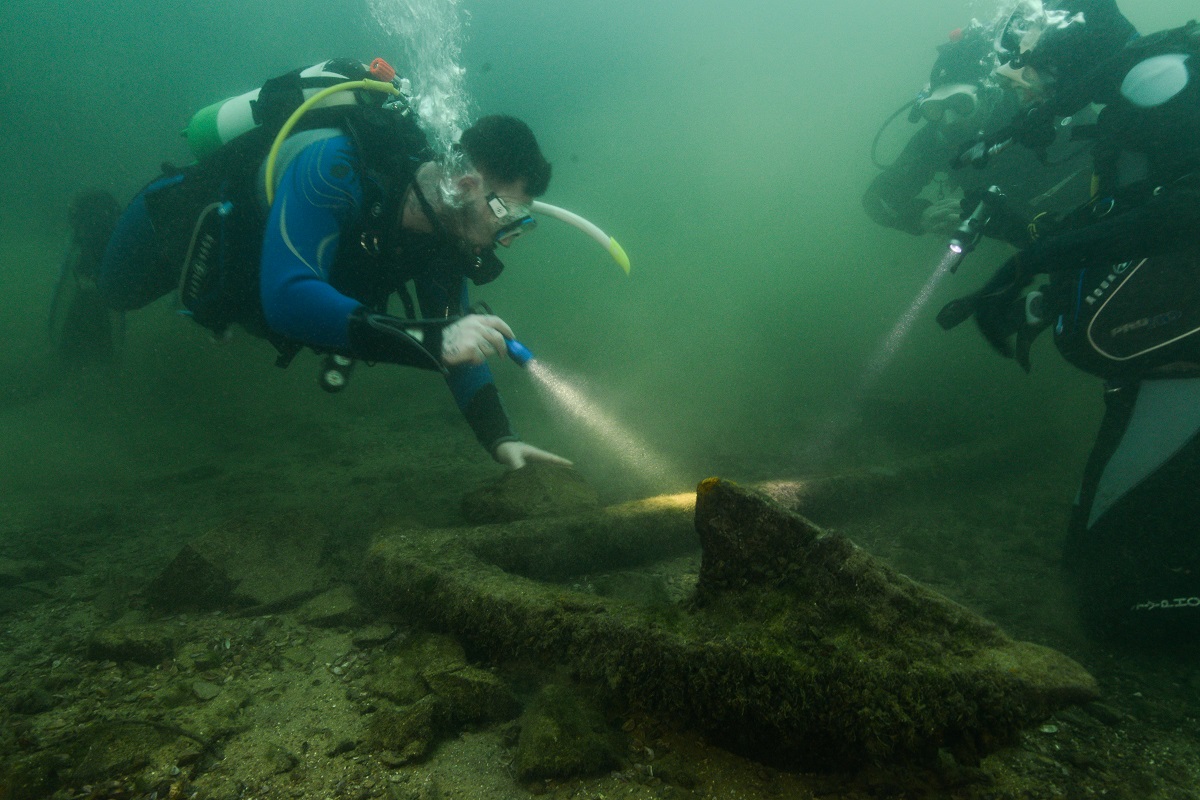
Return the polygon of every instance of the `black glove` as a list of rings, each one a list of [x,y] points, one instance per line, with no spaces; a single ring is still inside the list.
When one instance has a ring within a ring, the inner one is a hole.
[[[979,298],[974,311],[975,323],[982,336],[995,351],[1005,358],[1015,358],[1016,354],[1011,341],[1025,325],[1025,300],[1020,294],[1020,288],[1015,285],[1010,285],[1002,290]]]
[[[937,315],[937,320],[943,329],[950,330],[965,321],[976,313],[981,303],[995,302],[995,298],[1015,299],[1017,293],[1031,282],[1032,276],[1026,276],[1018,264],[1020,253],[1006,261],[980,289],[971,294],[952,301],[944,306]]]
[[[1044,152],[1055,140],[1054,112],[1044,104],[1030,107],[1011,124],[991,135],[968,140],[961,145],[950,166],[953,170],[969,165],[979,169],[987,168],[992,155],[1005,149],[1014,142],[1035,151],[1044,159]]]
[[[1044,307],[1046,302],[1042,286],[1040,290],[1024,295],[1021,300],[1021,310],[1025,313],[1016,333],[1014,358],[1027,374],[1031,371],[1030,351],[1034,341],[1051,324],[1053,317]]]
[[[1005,358],[1015,358],[1028,373],[1030,368],[1029,350],[1033,340],[1046,324],[1028,325],[1026,321],[1025,300],[1021,293],[1032,281],[1033,275],[1023,270],[1019,254],[1006,261],[980,290],[951,302],[942,308],[936,320],[947,331],[973,316],[980,332],[992,348]],[[1016,336],[1016,348],[1009,340]]]
[[[1014,123],[1014,139],[1020,144],[1034,151],[1043,151],[1054,143],[1057,134],[1054,124],[1054,113],[1050,108],[1044,105],[1035,105],[1028,108]]]

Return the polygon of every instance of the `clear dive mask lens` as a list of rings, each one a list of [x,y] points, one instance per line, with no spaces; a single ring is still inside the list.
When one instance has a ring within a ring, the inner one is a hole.
[[[947,112],[951,113],[955,119],[965,119],[970,117],[975,113],[978,106],[978,88],[970,85],[962,85],[954,87],[949,87],[945,90],[936,90],[928,97],[921,101],[918,107],[921,115],[930,122],[941,122],[945,117]]]
[[[498,244],[534,230],[537,226],[537,220],[532,216],[530,207],[526,205],[504,200],[492,192],[486,199],[489,207],[501,225],[493,237],[493,241]]]
[[[537,226],[537,220],[531,216],[526,216],[517,220],[502,227],[494,236],[494,241],[499,244],[516,237],[534,230]]]

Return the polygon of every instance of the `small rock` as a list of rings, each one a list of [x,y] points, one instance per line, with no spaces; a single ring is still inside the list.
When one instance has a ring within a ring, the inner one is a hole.
[[[425,675],[425,678],[431,690],[444,700],[447,716],[455,725],[478,722],[501,722],[514,718],[520,711],[520,704],[511,690],[504,682],[490,672],[474,667],[467,666],[456,670]]]
[[[541,462],[532,462],[519,469],[509,471],[496,480],[471,492],[464,497],[462,506],[465,517],[472,523],[485,524],[575,514],[599,509],[599,495],[576,471],[568,467]]]
[[[313,660],[313,655],[311,651],[308,647],[300,646],[295,646],[284,650],[281,654],[281,658],[291,666],[303,668],[309,665]]]
[[[6,798],[43,798],[52,796],[60,786],[67,769],[63,756],[45,750],[27,757],[7,759],[0,772],[0,782]]]
[[[428,686],[416,667],[402,658],[392,658],[377,664],[364,683],[364,688],[371,694],[385,698],[401,705],[406,705],[415,702],[430,693]]]
[[[575,692],[567,687],[551,685],[544,688],[521,717],[516,759],[518,776],[523,780],[560,779],[596,774],[617,766],[619,749],[615,733],[609,730],[600,712]]]
[[[430,695],[398,711],[379,711],[372,715],[367,728],[366,742],[372,749],[387,753],[387,760],[395,765],[406,764],[422,760],[429,754],[440,731],[440,702]]]
[[[425,675],[456,669],[466,665],[466,656],[462,645],[453,637],[437,634],[431,634],[415,638],[407,642],[402,652],[414,663],[420,665],[421,672]]]
[[[298,612],[301,620],[309,625],[328,628],[352,624],[362,618],[365,613],[353,589],[348,586],[339,586],[322,593],[303,604]]]
[[[199,700],[207,702],[218,696],[222,690],[220,686],[203,680],[196,680],[191,685],[192,691]]]
[[[377,646],[391,640],[396,634],[396,627],[385,623],[376,623],[361,627],[354,632],[352,642],[356,648],[365,649]]]
[[[189,544],[184,547],[158,577],[146,587],[146,595],[152,605],[164,610],[177,611],[210,610],[218,609],[230,604],[233,590],[237,584],[224,570]]]
[[[12,713],[24,715],[37,715],[49,710],[57,704],[52,694],[41,687],[31,687],[26,689],[19,691],[9,699],[8,708]]]
[[[286,605],[329,584],[330,567],[322,561],[325,544],[334,533],[317,520],[296,512],[272,516],[261,522],[233,522],[220,526],[189,542],[146,588],[145,594],[151,605],[160,610],[174,612],[213,610],[254,606]]]
[[[50,564],[41,561],[27,560],[16,560],[5,558],[0,558],[0,588],[8,588],[39,579],[54,577],[54,571]]]
[[[273,774],[284,774],[291,771],[297,767],[300,762],[299,758],[290,751],[283,747],[276,745],[269,745],[267,749],[266,760]]]
[[[9,589],[0,589],[0,615],[26,610],[42,603],[49,599],[50,595],[35,589],[33,584],[26,584]]]
[[[1114,726],[1122,723],[1128,718],[1126,714],[1115,708],[1101,702],[1092,702],[1082,706],[1082,710],[1098,721],[1108,726]]]
[[[339,741],[331,748],[327,751],[327,757],[331,758],[354,751],[357,745],[355,741],[351,739],[344,739]]]

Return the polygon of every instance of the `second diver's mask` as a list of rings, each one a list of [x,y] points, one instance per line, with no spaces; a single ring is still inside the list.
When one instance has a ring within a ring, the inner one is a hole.
[[[920,115],[930,122],[951,124],[971,118],[979,108],[979,87],[972,84],[959,83],[943,85],[923,93],[916,103]]]

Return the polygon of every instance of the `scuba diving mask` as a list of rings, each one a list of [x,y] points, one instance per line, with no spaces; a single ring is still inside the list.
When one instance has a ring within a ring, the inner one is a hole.
[[[979,87],[971,84],[949,84],[927,92],[918,101],[917,106],[920,116],[931,122],[942,122],[948,112],[952,115],[948,121],[952,122],[969,118],[975,114],[979,105]]]
[[[505,242],[535,229],[537,225],[536,219],[532,216],[530,207],[523,204],[507,202],[494,193],[490,193],[486,199],[489,207],[501,225],[493,237],[493,241],[497,244],[504,244]]]
[[[952,124],[975,115],[983,98],[986,82],[995,64],[992,33],[981,23],[973,18],[968,25],[949,32],[946,42],[937,47],[938,55],[931,69],[928,81],[913,103],[909,117],[910,123],[918,123],[922,118],[935,123],[945,121]]]

